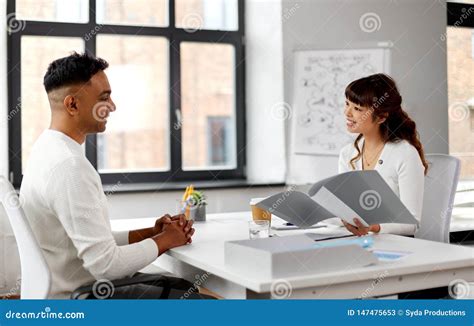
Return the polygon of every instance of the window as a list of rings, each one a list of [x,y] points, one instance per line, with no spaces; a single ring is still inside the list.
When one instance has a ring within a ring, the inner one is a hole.
[[[170,169],[169,154],[169,105],[168,96],[169,82],[168,69],[169,65],[168,52],[169,47],[168,40],[163,37],[137,36],[97,35],[97,56],[106,58],[110,65],[106,71],[112,87],[112,98],[117,105],[117,109],[108,123],[106,132],[97,135],[97,141],[101,148],[97,162],[99,172],[116,171],[130,172],[142,170],[154,170],[165,171]]]
[[[27,20],[61,22],[88,23],[89,0],[67,0],[45,1],[38,2],[37,0],[17,0],[15,13],[16,19],[25,21]],[[9,0],[9,2],[13,2],[15,0]]]
[[[235,94],[234,89],[234,64],[235,51],[232,45],[211,44],[192,42],[182,42],[180,49],[182,62],[181,66],[182,122],[183,127],[182,142],[183,168],[187,170],[202,169],[206,170],[216,166],[225,166],[229,168],[235,168],[236,162],[230,158],[223,164],[209,161],[206,154],[212,150],[213,142],[206,142],[206,130],[211,133],[210,126],[205,124],[211,115],[220,114],[233,121],[235,116],[234,103]],[[225,151],[235,152],[236,147],[234,142],[221,143],[226,147]],[[229,132],[234,132],[229,128]]]
[[[99,173],[104,184],[232,179],[244,179],[244,154],[245,122],[243,83],[244,72],[243,17],[243,2],[235,0],[43,0],[41,6],[34,0],[10,0],[7,9],[8,36],[9,136],[10,168],[13,184],[18,187],[32,145],[42,131],[50,125],[49,106],[42,82],[48,63],[73,51],[87,51],[108,61],[110,65],[106,72],[112,88],[112,96],[117,108],[109,120],[105,133],[88,136],[85,147],[87,157]]]
[[[96,13],[96,17],[97,23],[102,24],[136,25],[149,26],[158,26],[162,27],[169,26],[168,19],[168,5],[167,0],[97,0]]]
[[[28,159],[29,150],[43,130],[48,128],[49,124],[50,116],[49,102],[42,87],[43,77],[46,67],[52,60],[68,54],[62,49],[66,47],[73,50],[84,52],[84,43],[81,38],[47,37],[49,36],[25,36],[21,38],[21,74],[21,109],[22,122],[21,135],[21,150],[22,165],[25,166]],[[40,91],[31,91],[36,89]]]
[[[238,29],[238,24],[237,17],[234,13],[238,11],[238,0],[176,0],[176,26],[182,28],[192,30],[200,28],[212,30],[232,30],[234,31]]]
[[[225,116],[223,117],[208,117],[207,126],[207,165],[227,166],[234,160],[233,154],[234,152],[230,150],[232,147],[228,143],[233,141],[232,138],[233,133],[231,129],[231,118]]]
[[[450,154],[457,157],[461,160],[461,174],[460,179],[465,182],[474,181],[474,81],[473,77],[474,71],[474,4],[469,4],[465,1],[458,3],[448,3],[448,25],[446,34],[448,67],[448,90],[449,124],[449,144]]]

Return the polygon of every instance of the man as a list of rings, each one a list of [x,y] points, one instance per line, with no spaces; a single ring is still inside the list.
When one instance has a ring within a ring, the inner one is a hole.
[[[44,78],[44,85],[51,107],[51,124],[49,129],[45,130],[33,146],[23,178],[20,195],[25,200],[24,209],[52,273],[51,298],[69,298],[74,289],[97,280],[113,280],[130,276],[151,263],[160,255],[169,249],[190,243],[193,234],[192,221],[186,221],[183,215],[172,217],[167,215],[157,220],[154,227],[124,232],[111,232],[106,199],[99,175],[86,158],[82,147],[87,135],[105,131],[108,115],[116,109],[111,97],[111,88],[104,70],[108,67],[107,61],[87,55],[75,53],[67,57],[56,60],[50,64]],[[114,298],[160,297],[163,288],[151,285],[138,284],[114,290]],[[193,284],[174,278],[168,278],[167,282],[175,287],[174,296],[179,298],[179,288],[183,294]]]

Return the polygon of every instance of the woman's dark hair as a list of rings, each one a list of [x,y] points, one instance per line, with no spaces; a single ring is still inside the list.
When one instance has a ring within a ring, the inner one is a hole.
[[[92,76],[99,72],[104,70],[108,67],[108,63],[104,60],[100,58],[97,58],[87,53],[81,54],[74,52],[69,56],[55,60],[50,64],[44,77],[43,83],[47,93],[55,89],[65,86],[88,82]]]
[[[402,140],[406,140],[416,148],[425,169],[425,176],[428,169],[428,164],[425,158],[423,147],[419,139],[419,135],[416,129],[416,124],[401,107],[402,99],[395,82],[390,76],[383,74],[375,74],[351,82],[346,88],[345,95],[348,100],[360,106],[369,108],[368,112],[372,112],[372,117],[374,121],[377,117],[386,119],[380,126],[380,130],[384,143],[389,142],[397,142]],[[362,137],[362,133],[355,139],[354,144],[358,154],[349,161],[354,170],[356,168],[354,162],[361,158],[361,151],[358,144]]]

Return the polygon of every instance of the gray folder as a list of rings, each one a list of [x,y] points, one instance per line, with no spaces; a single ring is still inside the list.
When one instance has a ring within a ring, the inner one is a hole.
[[[383,179],[376,170],[368,171],[352,171],[336,175],[317,182],[310,189],[307,194],[297,191],[289,191],[271,196],[258,203],[258,207],[262,208],[283,219],[302,228],[306,228],[320,221],[333,217],[341,218],[349,223],[354,224],[353,218],[358,216],[364,225],[387,223],[417,224],[417,221]]]

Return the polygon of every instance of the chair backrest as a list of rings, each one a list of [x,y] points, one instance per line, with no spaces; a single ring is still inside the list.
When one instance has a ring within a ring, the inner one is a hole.
[[[439,242],[449,243],[450,223],[454,200],[460,172],[460,160],[452,156],[443,154],[427,154],[426,159],[428,162],[428,172],[425,177],[423,205],[420,226],[414,237]]]
[[[0,176],[0,202],[4,208],[10,222],[17,244],[19,252],[21,267],[21,299],[47,299],[51,285],[51,273],[42,252],[24,212],[21,206],[22,202],[16,193],[13,187],[5,177]]]

